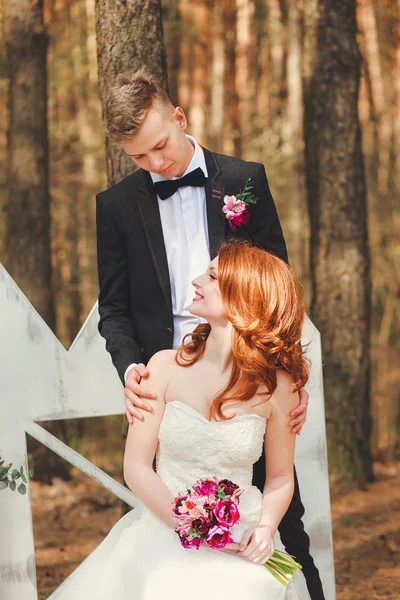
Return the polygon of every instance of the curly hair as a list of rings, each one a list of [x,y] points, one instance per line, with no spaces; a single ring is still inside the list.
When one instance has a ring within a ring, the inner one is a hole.
[[[222,412],[223,405],[229,402],[246,401],[252,398],[261,384],[265,384],[270,398],[277,386],[277,370],[282,369],[290,374],[295,384],[294,392],[304,386],[308,379],[309,369],[307,360],[300,342],[305,311],[303,295],[299,284],[292,270],[283,260],[247,242],[235,240],[221,247],[218,262],[218,281],[225,312],[233,327],[232,344],[232,368],[228,383],[214,398],[211,409],[211,416],[222,420],[227,419]],[[176,360],[179,365],[188,367],[196,362],[204,352],[207,339],[211,329],[210,324],[201,324],[190,334],[186,335],[176,355]]]

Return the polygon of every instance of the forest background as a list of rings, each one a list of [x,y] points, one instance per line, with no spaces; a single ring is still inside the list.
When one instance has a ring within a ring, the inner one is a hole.
[[[172,100],[186,111],[189,123],[188,131],[208,149],[264,163],[286,238],[290,260],[304,287],[309,305],[312,297],[311,259],[314,249],[311,240],[305,161],[304,116],[304,86],[305,11],[308,0],[166,0],[162,2],[164,43],[167,53],[169,90]],[[43,14],[47,43],[47,112],[49,132],[49,214],[37,217],[50,223],[50,285],[47,290],[53,312],[50,316],[32,291],[20,286],[66,347],[70,345],[97,298],[95,231],[95,194],[108,186],[97,62],[95,0],[44,0]],[[357,39],[361,55],[361,73],[358,105],[367,188],[368,228],[371,265],[371,368],[369,452],[370,474],[361,476],[353,471],[348,478],[364,487],[382,472],[398,473],[400,417],[400,350],[398,341],[400,325],[400,242],[398,234],[400,223],[400,0],[359,0],[357,7]],[[115,476],[120,470],[122,446],[120,417],[59,422],[57,433],[70,445]],[[7,137],[11,125],[9,97],[12,66],[7,58],[7,0],[0,0],[0,14],[3,24],[0,46],[0,163],[5,166],[11,157]],[[17,280],[8,243],[11,205],[9,168],[0,168],[0,260]],[[340,449],[330,445],[333,487],[346,479]],[[40,458],[41,449],[32,445],[32,461],[39,481],[53,480]],[[55,473],[67,479],[71,474],[66,465],[54,464]],[[327,399],[335,392],[327,386],[325,391]],[[107,451],[101,445],[107,435]],[[333,302],[331,320],[336,322]],[[18,233],[18,214],[14,226]],[[338,415],[332,414],[333,426]]]

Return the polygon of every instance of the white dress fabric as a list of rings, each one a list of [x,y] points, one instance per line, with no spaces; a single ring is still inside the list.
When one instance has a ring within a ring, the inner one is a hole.
[[[199,550],[183,548],[176,533],[146,508],[142,506],[131,511],[118,522],[100,545],[64,583],[51,596],[52,600],[177,600],[185,598],[192,600],[310,600],[303,574],[299,570],[288,586],[284,586],[275,579],[264,566],[255,564],[232,554],[202,546]],[[229,421],[211,422],[186,404],[175,401],[167,403],[159,432],[159,443],[157,453],[157,473],[174,496],[192,486],[197,480],[215,475],[220,479],[229,479],[244,489],[239,506],[241,520],[232,530],[234,540],[239,541],[244,530],[258,523],[261,510],[262,494],[251,484],[253,465],[261,455],[266,424],[265,418],[252,414],[240,415]],[[276,548],[284,550],[277,534],[275,541]]]

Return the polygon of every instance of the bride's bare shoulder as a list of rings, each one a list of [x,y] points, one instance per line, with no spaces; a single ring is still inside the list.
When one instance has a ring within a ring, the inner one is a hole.
[[[277,371],[277,386],[271,398],[272,404],[284,410],[291,410],[297,406],[299,399],[298,392],[295,392],[295,385],[293,379],[290,374],[281,369]]]
[[[173,349],[166,349],[158,352],[154,354],[151,358],[148,363],[148,365],[153,364],[160,365],[168,363],[175,362],[175,357],[177,353],[177,351]]]
[[[146,366],[148,373],[141,380],[140,385],[147,390],[149,390],[158,396],[164,398],[166,390],[169,384],[171,377],[171,373],[174,371],[173,366],[175,363],[176,350],[162,350],[153,355]]]

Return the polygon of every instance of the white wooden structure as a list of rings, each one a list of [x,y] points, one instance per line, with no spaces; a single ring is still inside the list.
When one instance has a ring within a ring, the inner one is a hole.
[[[125,407],[121,384],[97,330],[98,314],[95,305],[69,351],[63,347],[1,265],[0,266],[0,372],[1,391],[0,414],[0,454],[17,467],[23,464],[27,473],[26,432],[93,478],[131,506],[135,506],[137,499],[128,490],[42,428],[39,423],[46,420],[124,414]],[[307,422],[297,442],[296,464],[303,501],[306,507],[305,526],[311,538],[311,551],[319,568],[327,600],[335,600],[335,591],[328,474],[327,467],[321,356],[319,333],[308,319],[304,329],[304,342],[310,342],[309,353],[313,365],[308,390],[310,394],[310,405]],[[37,600],[36,576],[30,497],[29,492],[24,496],[6,489],[0,491],[0,600]]]

